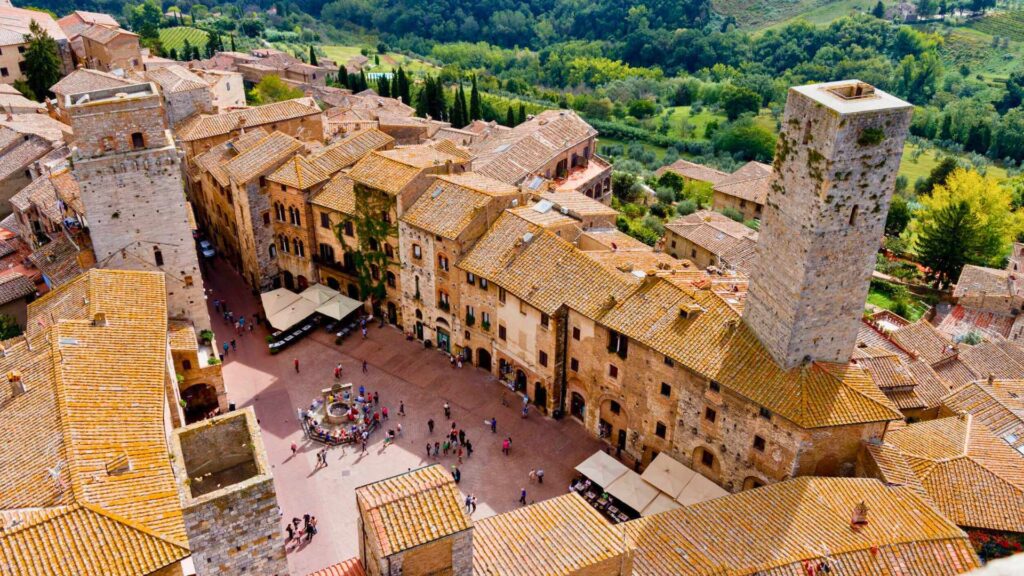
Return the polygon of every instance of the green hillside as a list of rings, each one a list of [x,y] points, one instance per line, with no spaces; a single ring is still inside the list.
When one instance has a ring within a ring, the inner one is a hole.
[[[208,35],[205,31],[191,27],[170,27],[170,28],[160,28],[160,41],[165,51],[168,52],[172,49],[180,51],[186,39],[193,45],[203,50],[208,39]]]

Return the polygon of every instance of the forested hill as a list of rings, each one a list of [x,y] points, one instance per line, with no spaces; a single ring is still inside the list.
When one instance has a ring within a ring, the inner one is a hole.
[[[710,0],[336,0],[323,7],[322,16],[328,22],[350,22],[396,36],[417,36],[441,42],[481,40],[504,47],[545,45],[558,40],[578,39],[623,40],[638,27],[669,31],[684,28],[702,27],[710,22],[712,17]]]

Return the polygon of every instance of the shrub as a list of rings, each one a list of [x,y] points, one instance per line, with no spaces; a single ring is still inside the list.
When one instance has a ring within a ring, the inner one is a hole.
[[[685,216],[696,212],[697,208],[696,203],[692,200],[684,200],[676,204],[676,213],[680,216]]]
[[[721,210],[722,214],[738,222],[742,223],[744,220],[743,214],[738,210],[732,207],[726,207]]]

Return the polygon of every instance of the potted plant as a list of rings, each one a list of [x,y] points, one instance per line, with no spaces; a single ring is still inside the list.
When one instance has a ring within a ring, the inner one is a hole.
[[[205,329],[200,332],[199,337],[202,343],[206,345],[210,345],[214,337],[214,333],[209,329]]]

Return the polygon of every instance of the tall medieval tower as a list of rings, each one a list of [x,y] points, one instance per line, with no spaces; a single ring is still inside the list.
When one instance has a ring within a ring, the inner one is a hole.
[[[99,267],[163,271],[167,277],[168,312],[171,317],[191,320],[198,330],[210,328],[202,279],[188,215],[182,180],[180,159],[167,126],[161,99],[155,85],[148,82],[69,95],[64,103],[74,134],[73,166],[80,188],[97,263]]]
[[[743,318],[778,364],[787,369],[808,361],[848,362],[855,346],[858,327],[894,187],[913,106],[865,83],[853,80],[790,88],[775,158],[775,173],[767,200]]]

